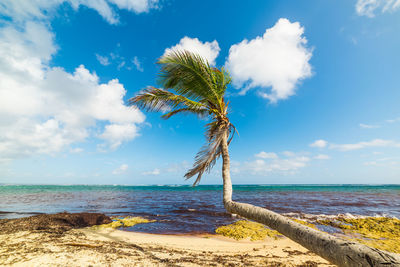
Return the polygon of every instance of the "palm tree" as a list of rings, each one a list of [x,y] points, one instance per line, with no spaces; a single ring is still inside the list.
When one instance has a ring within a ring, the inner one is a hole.
[[[161,118],[167,119],[177,114],[186,113],[196,114],[201,117],[209,117],[211,121],[206,124],[206,134],[207,144],[196,154],[194,166],[185,175],[186,180],[195,176],[194,186],[199,183],[204,172],[209,172],[218,158],[222,155],[223,199],[224,207],[229,212],[262,223],[279,232],[333,263],[342,266],[374,266],[395,264],[400,264],[400,257],[396,254],[385,252],[357,243],[344,240],[297,223],[270,210],[248,204],[232,201],[232,185],[230,175],[230,161],[228,147],[236,130],[228,118],[228,103],[225,98],[225,92],[232,79],[224,68],[211,67],[208,62],[198,55],[187,51],[175,51],[164,56],[157,62],[161,67],[159,81],[162,88],[148,87],[129,100],[130,104],[149,111],[167,111]]]

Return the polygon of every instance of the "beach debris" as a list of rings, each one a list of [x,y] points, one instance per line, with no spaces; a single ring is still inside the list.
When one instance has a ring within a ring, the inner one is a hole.
[[[97,213],[71,213],[63,212],[65,213],[49,214],[42,214],[29,217],[13,219],[4,219],[0,220],[0,234],[6,233],[5,234],[14,232],[34,230],[58,233],[61,233],[72,229],[88,227],[95,225],[105,224],[112,222],[111,218],[103,214]]]
[[[249,238],[252,241],[263,240],[267,237],[271,237],[277,239],[280,234],[276,231],[269,228],[262,224],[246,220],[241,220],[234,223],[227,225],[218,227],[215,231],[218,234],[238,240]]]
[[[338,217],[334,220],[318,220],[317,223],[330,226],[341,229],[347,239],[353,240],[378,249],[385,250],[389,252],[400,253],[400,220],[396,218],[380,217],[364,217],[360,218],[352,217]]]
[[[94,226],[95,229],[117,228],[126,227],[131,227],[137,224],[148,223],[154,222],[157,220],[150,220],[145,218],[139,217],[126,217],[124,218],[114,218],[114,219],[111,223],[99,225]]]

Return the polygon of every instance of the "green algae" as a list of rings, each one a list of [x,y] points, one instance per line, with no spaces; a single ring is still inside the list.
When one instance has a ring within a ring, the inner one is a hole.
[[[228,237],[233,238],[237,240],[249,238],[252,241],[262,240],[267,237],[271,237],[275,239],[282,235],[277,231],[271,229],[262,224],[246,220],[241,220],[234,223],[227,225],[218,227],[215,231],[218,234]],[[290,218],[294,221],[298,223],[318,230],[318,228],[313,224],[303,220]]]
[[[96,229],[100,229],[115,228],[113,229],[121,227],[124,225],[119,221],[113,221],[113,222],[106,224],[96,225],[92,227]]]
[[[214,231],[218,234],[238,240],[249,238],[252,241],[263,240],[267,237],[271,237],[277,239],[280,234],[276,231],[268,228],[262,224],[250,221],[245,220],[241,220],[231,224],[219,227]]]
[[[303,225],[319,230],[317,225],[327,225],[342,230],[346,239],[356,241],[377,249],[385,250],[389,252],[400,253],[400,220],[395,218],[378,217],[352,218],[338,217],[340,218],[333,219],[317,220],[315,224],[302,220],[292,218],[292,220]],[[267,237],[271,237],[276,239],[281,236],[279,232],[270,229],[262,224],[245,220],[241,220],[232,224],[219,227],[214,231],[218,234],[238,240],[249,238],[251,241],[262,240]]]
[[[154,222],[157,220],[151,220],[139,217],[126,217],[122,219],[118,219],[123,225],[125,227],[131,227],[137,224],[148,223]]]
[[[355,218],[344,218],[342,217],[335,220],[318,220],[317,223],[324,225],[332,226],[341,229],[348,239],[353,240],[378,249],[389,251],[389,252],[400,253],[400,220],[395,218],[377,217]]]
[[[127,217],[123,218],[115,218],[114,221],[108,224],[97,225],[92,227],[96,229],[101,229],[114,228],[114,229],[122,227],[131,227],[137,224],[154,222],[157,220],[151,220],[139,217]]]

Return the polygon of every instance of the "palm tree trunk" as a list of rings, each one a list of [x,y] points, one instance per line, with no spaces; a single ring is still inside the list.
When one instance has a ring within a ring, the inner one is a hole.
[[[223,138],[221,147],[223,162],[222,172],[223,178],[223,201],[225,209],[229,212],[266,225],[271,228],[274,229],[313,252],[319,255],[334,264],[341,266],[400,266],[400,255],[375,249],[359,243],[348,241],[297,223],[279,214],[267,209],[248,204],[236,202],[232,201],[232,185],[230,175],[230,161],[227,140],[227,133]]]

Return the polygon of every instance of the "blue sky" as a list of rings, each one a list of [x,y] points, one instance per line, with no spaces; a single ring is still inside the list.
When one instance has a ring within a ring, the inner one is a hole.
[[[347,1],[241,1],[115,0],[83,1],[73,0],[41,1],[5,0],[0,6],[0,183],[89,184],[173,184],[192,183],[183,179],[183,175],[193,162],[193,158],[204,142],[203,130],[207,121],[191,116],[178,116],[166,121],[159,118],[160,114],[145,113],[126,106],[126,101],[146,86],[157,85],[157,59],[172,49],[186,49],[199,53],[217,66],[227,66],[234,80],[227,92],[231,108],[231,120],[240,132],[230,146],[233,184],[309,183],[400,183],[400,52],[400,1],[368,0]],[[203,179],[202,184],[221,184],[220,163]]]

